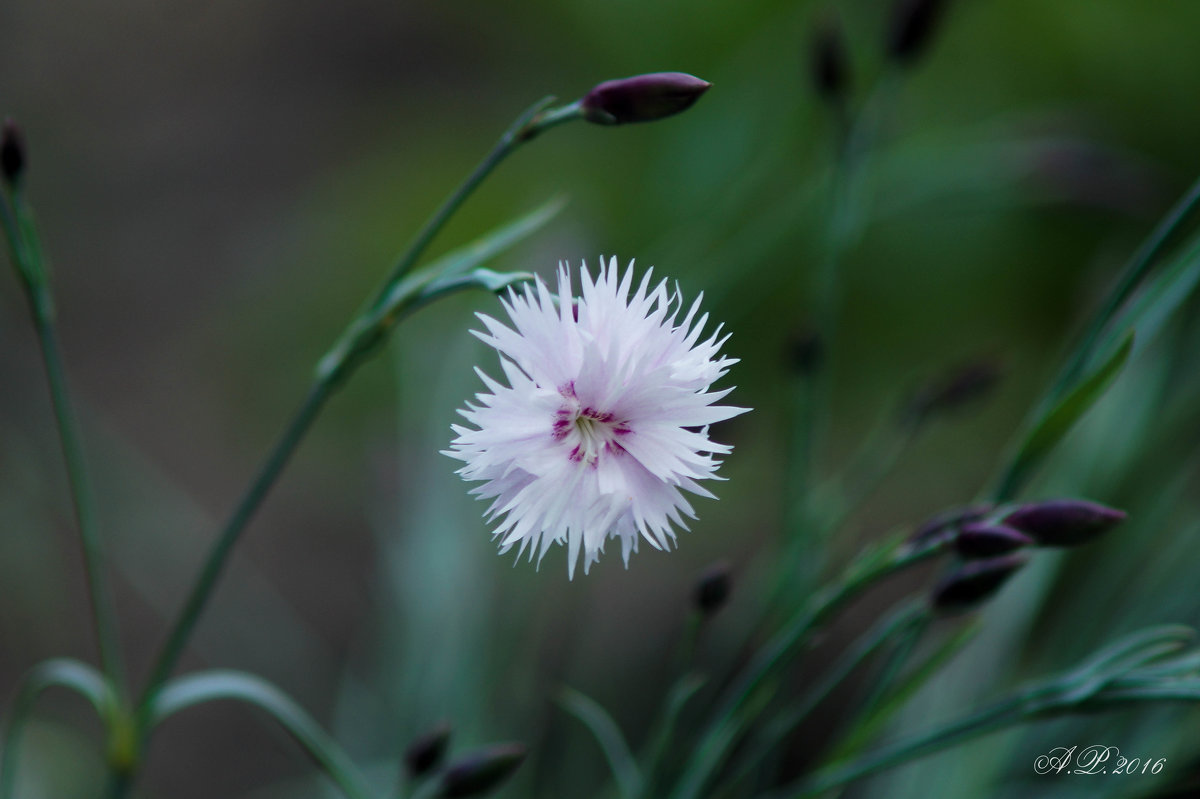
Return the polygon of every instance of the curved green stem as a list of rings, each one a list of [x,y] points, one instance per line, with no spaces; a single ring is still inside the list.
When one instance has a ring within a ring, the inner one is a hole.
[[[47,379],[82,549],[90,608],[101,662],[105,673],[119,695],[124,697],[126,684],[115,615],[115,604],[108,581],[96,515],[92,489],[86,466],[80,432],[71,401],[54,321],[53,303],[39,244],[31,213],[19,193],[13,191],[13,216],[5,203],[0,202],[0,222],[9,245],[11,257],[21,279],[35,327]]]
[[[39,663],[22,679],[15,702],[6,723],[2,757],[0,761],[0,799],[11,799],[16,782],[17,762],[20,741],[27,721],[38,698],[47,688],[58,686],[74,690],[89,701],[103,720],[108,721],[117,708],[117,698],[112,685],[91,666],[73,659],[59,658]]]
[[[188,675],[165,685],[153,698],[147,710],[147,720],[152,727],[182,711],[199,704],[223,700],[242,702],[264,711],[276,722],[301,746],[312,761],[336,784],[347,799],[369,799],[374,795],[366,780],[342,748],[297,702],[273,684],[255,675],[231,670],[216,670]]]

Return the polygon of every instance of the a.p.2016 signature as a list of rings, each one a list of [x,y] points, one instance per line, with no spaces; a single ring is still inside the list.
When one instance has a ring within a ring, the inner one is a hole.
[[[1077,746],[1067,747],[1058,747],[1036,758],[1034,765],[1035,772],[1039,774],[1156,774],[1161,773],[1167,758],[1128,758],[1121,755],[1119,750],[1116,746],[1093,745],[1080,750]]]

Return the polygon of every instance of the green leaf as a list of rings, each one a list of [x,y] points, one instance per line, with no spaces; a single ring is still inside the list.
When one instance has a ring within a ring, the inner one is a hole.
[[[454,250],[421,269],[397,281],[383,292],[381,298],[356,316],[326,355],[319,360],[316,371],[318,379],[326,379],[343,371],[349,362],[383,342],[388,332],[405,312],[458,289],[472,286],[507,285],[506,279],[510,282],[527,278],[526,273],[511,273],[503,278],[497,273],[479,269],[479,266],[543,227],[565,207],[566,199],[560,195],[534,210],[495,229],[469,244]]]
[[[78,660],[67,658],[55,658],[38,664],[22,679],[14,704],[7,721],[3,745],[3,756],[0,765],[0,799],[10,799],[16,780],[17,754],[22,733],[37,699],[48,688],[57,686],[75,691],[90,702],[107,726],[111,727],[115,720],[118,704],[113,686],[95,668]]]
[[[495,229],[476,240],[441,257],[422,269],[402,279],[392,286],[376,309],[386,315],[398,307],[420,296],[426,288],[435,282],[449,281],[479,266],[543,227],[557,215],[566,205],[566,198],[559,195],[536,209]]]
[[[149,706],[149,727],[155,726],[174,714],[199,704],[222,700],[231,700],[246,703],[266,712],[302,747],[316,765],[351,799],[367,799],[372,793],[366,781],[342,749],[298,703],[269,681],[252,674],[229,670],[213,670],[187,675],[169,682],[156,694]]]
[[[635,799],[642,794],[643,781],[640,771],[624,737],[615,722],[605,709],[595,701],[579,692],[565,687],[558,698],[559,704],[580,721],[591,731],[603,751],[615,778],[620,795],[626,799]]]
[[[529,272],[497,272],[484,268],[477,268],[466,274],[448,277],[443,276],[429,284],[421,293],[414,303],[422,305],[436,298],[462,289],[476,287],[495,293],[511,285],[533,279],[535,275]]]
[[[1108,335],[1099,352],[1106,352],[1120,345],[1118,331],[1131,329],[1135,331],[1137,343],[1136,350],[1141,350],[1150,344],[1170,318],[1192,294],[1200,282],[1200,237],[1156,276],[1130,304],[1118,320],[1119,327]]]
[[[882,730],[885,725],[894,717],[921,688],[940,672],[942,668],[973,640],[982,629],[982,621],[975,619],[946,640],[906,677],[894,686],[884,702],[876,708],[864,719],[856,724],[854,730],[829,759],[836,761],[848,757],[859,751]]]
[[[705,684],[706,678],[696,673],[685,673],[678,678],[670,689],[662,712],[662,716],[650,738],[651,743],[645,754],[645,771],[648,788],[653,789],[656,773],[671,742],[679,716],[687,703]]]
[[[1134,340],[1134,333],[1129,331],[1121,344],[1104,363],[1083,380],[1038,421],[1029,434],[1007,472],[1002,493],[1008,495],[1012,493],[1010,487],[1019,485],[1027,474],[1047,456],[1069,431],[1103,395],[1119,373],[1131,354]]]

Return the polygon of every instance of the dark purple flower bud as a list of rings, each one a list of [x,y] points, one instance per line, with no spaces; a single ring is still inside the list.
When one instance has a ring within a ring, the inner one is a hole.
[[[732,570],[728,562],[720,561],[707,568],[696,581],[694,595],[695,606],[703,616],[710,617],[718,612],[726,603],[730,594],[732,585]]]
[[[25,151],[23,137],[20,130],[14,121],[10,119],[5,119],[0,137],[0,173],[7,184],[13,186],[18,182],[25,168]]]
[[[824,357],[824,350],[822,338],[816,331],[808,330],[797,335],[789,342],[788,353],[791,364],[800,375],[807,376],[814,374],[821,367]]]
[[[519,743],[503,743],[482,748],[461,757],[452,763],[442,776],[438,796],[447,798],[480,796],[490,791],[508,779],[526,757],[528,747]]]
[[[451,733],[451,725],[447,722],[443,721],[418,737],[406,748],[404,755],[404,762],[409,776],[414,778],[422,776],[437,768],[443,760],[449,741]]]
[[[906,406],[906,417],[914,422],[920,422],[935,414],[955,411],[989,394],[999,382],[1002,370],[998,362],[991,360],[982,360],[964,364],[945,373],[917,391]]]
[[[1035,544],[1034,539],[1019,531],[1003,525],[991,525],[979,523],[971,523],[963,526],[955,538],[956,549],[964,558],[983,558],[1006,554]]]
[[[887,53],[889,57],[898,62],[910,64],[920,57],[928,47],[938,24],[943,16],[946,4],[945,0],[894,0],[887,41]]]
[[[920,525],[908,539],[911,544],[922,544],[936,537],[949,534],[956,528],[965,524],[977,521],[989,513],[993,508],[992,504],[982,503],[963,507],[956,507],[935,515]]]
[[[1003,523],[1031,535],[1040,546],[1057,547],[1069,547],[1087,543],[1126,518],[1125,512],[1088,501],[1073,499],[1060,499],[1021,506],[1004,517]]]
[[[1029,556],[1023,553],[1015,553],[1009,555],[965,562],[937,584],[932,595],[932,604],[937,609],[946,611],[963,610],[976,606],[994,595],[1008,579],[1028,562]]]
[[[687,110],[712,84],[686,73],[663,72],[642,75],[600,83],[588,92],[581,103],[584,118],[593,123],[609,125],[653,121]]]
[[[819,22],[813,38],[811,57],[812,81],[819,96],[830,102],[837,102],[843,97],[848,87],[850,75],[848,58],[841,28],[835,17],[829,17]]]

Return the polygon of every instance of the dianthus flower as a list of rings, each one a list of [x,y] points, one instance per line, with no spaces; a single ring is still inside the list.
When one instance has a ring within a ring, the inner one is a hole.
[[[668,549],[675,539],[674,525],[687,530],[683,517],[697,518],[683,491],[715,499],[698,481],[717,478],[718,455],[728,454],[732,447],[709,440],[708,426],[749,410],[718,404],[732,389],[709,391],[735,361],[717,354],[729,335],[721,337],[721,327],[700,342],[708,314],[697,317],[702,294],[677,323],[683,301],[662,279],[652,290],[650,269],[632,294],[633,264],[620,274],[614,257],[592,278],[585,265],[580,269],[581,297],[574,299],[569,269],[560,263],[556,298],[540,278],[501,299],[513,327],[479,313],[487,332],[471,331],[498,351],[508,387],[476,368],[489,393],[480,393],[459,412],[475,429],[453,424],[456,437],[445,454],[466,463],[458,472],[466,481],[485,481],[470,492],[493,502],[486,512],[503,554],[516,544],[540,561],[554,541],[567,544],[569,577],[582,551],[585,572],[596,561],[608,537],[619,537],[626,566],[641,537],[657,549]]]

